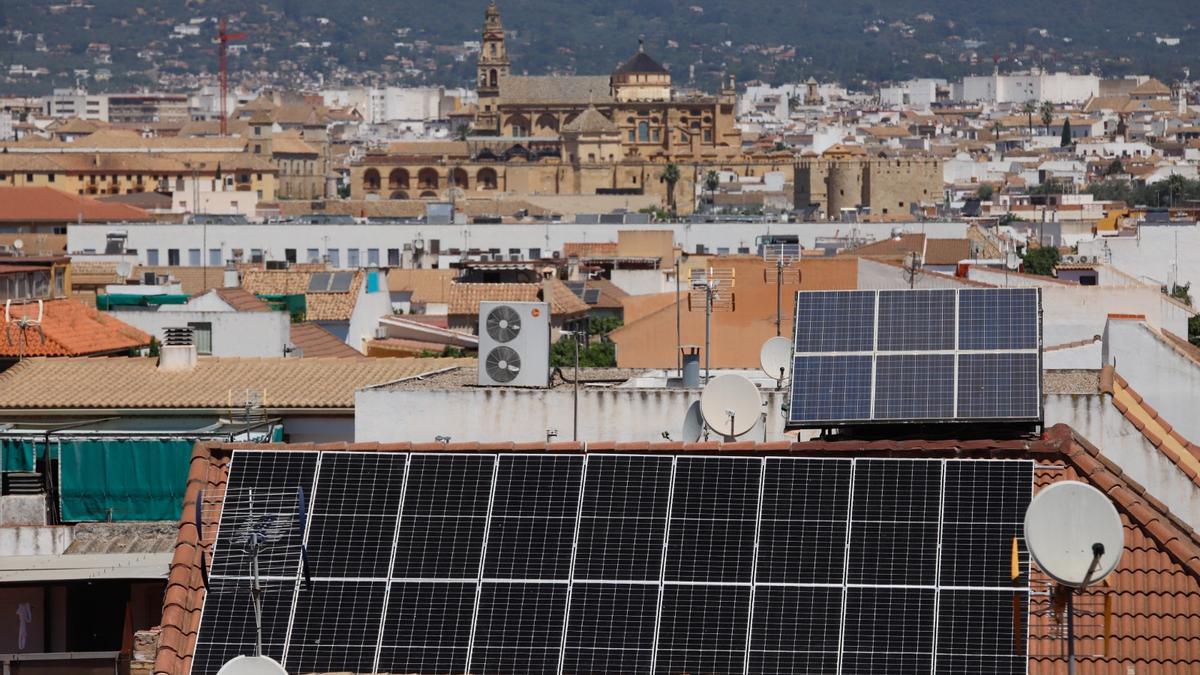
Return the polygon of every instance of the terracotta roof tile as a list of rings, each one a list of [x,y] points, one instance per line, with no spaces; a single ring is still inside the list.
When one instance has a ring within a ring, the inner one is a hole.
[[[239,404],[248,388],[261,391],[266,409],[309,408],[353,408],[355,389],[389,382],[453,366],[474,366],[474,359],[227,358],[201,357],[192,371],[159,372],[156,358],[27,359],[0,374],[0,409],[110,409],[114,408],[165,409],[191,408],[222,409]]]
[[[306,308],[305,319],[311,321],[344,321],[349,319],[357,304],[359,291],[365,279],[365,272],[361,270],[353,271],[353,278],[348,292],[325,292],[311,293],[307,292],[311,278],[314,272],[305,270],[279,270],[249,269],[242,274],[242,288],[256,295],[290,295],[301,294],[305,295]]]
[[[316,323],[311,322],[291,323],[290,332],[290,339],[293,346],[302,349],[302,358],[325,357],[350,358],[365,358],[363,354],[359,352]]]
[[[1130,666],[1140,673],[1193,673],[1200,669],[1200,557],[1195,533],[1165,511],[1157,510],[1140,497],[1145,488],[1108,472],[1103,454],[1061,424],[1050,429],[1043,440],[971,442],[939,441],[822,442],[757,444],[591,443],[587,451],[721,452],[789,452],[806,455],[847,455],[1031,457],[1047,468],[1034,474],[1039,489],[1059,480],[1081,480],[1107,486],[1126,528],[1125,552],[1115,573],[1104,583],[1088,589],[1077,601],[1081,606],[1096,607],[1106,595],[1112,599],[1114,632],[1106,655],[1098,622],[1086,621],[1077,626],[1079,675],[1124,674]],[[186,518],[181,523],[165,596],[161,635],[154,672],[170,675],[185,675],[189,666],[204,596],[198,572],[200,546],[210,547],[217,513],[207,513],[206,541],[198,543],[196,530]],[[1029,673],[1036,675],[1067,672],[1059,629],[1050,614],[1046,595],[1036,594],[1031,601],[1029,636]],[[218,497],[224,490],[230,454],[236,446],[297,450],[318,448],[310,446],[199,445],[194,451],[184,503],[186,514],[201,490]],[[337,444],[319,447],[335,450],[422,451],[456,450],[506,452],[577,452],[584,449],[579,443],[533,444]],[[1036,573],[1034,583],[1046,583]]]
[[[227,304],[239,312],[259,312],[272,311],[268,304],[253,294],[239,287],[223,288],[215,289],[216,294]]]
[[[111,222],[148,221],[152,218],[148,212],[125,204],[101,202],[90,198],[70,194],[57,189],[45,187],[0,187],[0,222],[28,223],[43,222],[74,222],[80,219],[85,222]]]
[[[44,300],[40,330],[30,326],[23,330],[11,322],[3,326],[6,334],[0,341],[0,356],[8,357],[27,356],[81,356],[123,353],[131,349],[148,346],[152,340],[150,335],[92,307],[71,299]],[[38,306],[35,302],[12,306],[10,311],[14,320],[20,317],[35,319],[38,315]]]
[[[449,315],[478,315],[480,302],[533,302],[538,301],[543,289],[542,284],[522,283],[454,283],[449,288]],[[551,293],[550,303],[552,315],[576,315],[586,313],[589,307],[561,281],[554,279],[549,281]]]

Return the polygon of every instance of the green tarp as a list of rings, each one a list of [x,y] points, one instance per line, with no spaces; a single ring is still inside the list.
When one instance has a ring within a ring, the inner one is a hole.
[[[0,470],[7,472],[31,472],[35,470],[34,447],[34,442],[30,440],[14,439],[0,439]]]
[[[96,296],[96,304],[98,309],[103,311],[117,309],[123,307],[145,307],[163,305],[179,305],[188,303],[190,296],[174,294],[146,295],[129,294],[105,294]]]
[[[182,503],[193,444],[191,440],[152,439],[122,440],[79,440],[53,439],[52,452],[60,461],[61,518],[65,522],[94,521],[109,521],[178,520],[181,516]]]
[[[279,311],[284,311],[293,316],[306,314],[306,298],[304,294],[259,294],[256,296],[268,304],[272,310]]]

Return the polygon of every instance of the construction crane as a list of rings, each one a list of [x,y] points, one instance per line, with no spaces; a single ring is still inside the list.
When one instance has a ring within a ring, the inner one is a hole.
[[[227,109],[228,87],[227,56],[227,46],[229,42],[248,38],[246,33],[228,33],[226,29],[226,18],[220,18],[218,38],[219,46],[219,65],[220,99],[219,109],[220,113],[220,135],[224,137],[227,133]]]

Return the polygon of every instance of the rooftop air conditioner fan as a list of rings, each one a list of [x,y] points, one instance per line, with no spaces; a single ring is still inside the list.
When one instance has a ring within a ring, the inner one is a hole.
[[[511,307],[502,305],[496,307],[489,312],[486,319],[486,329],[490,337],[498,342],[507,343],[519,335],[521,328],[521,316]]]
[[[506,346],[500,345],[487,354],[485,365],[486,371],[489,377],[498,382],[504,383],[511,382],[519,375],[521,366],[521,359],[516,351]],[[489,317],[489,330],[491,322]],[[508,309],[502,307],[496,309]]]

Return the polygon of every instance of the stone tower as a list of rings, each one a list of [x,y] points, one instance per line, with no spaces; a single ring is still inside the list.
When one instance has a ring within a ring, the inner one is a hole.
[[[509,74],[511,64],[506,51],[504,33],[499,10],[494,0],[491,0],[486,10],[481,42],[481,49],[477,67],[477,86],[479,111],[476,120],[476,133],[499,133],[500,123],[498,111],[500,79]]]

